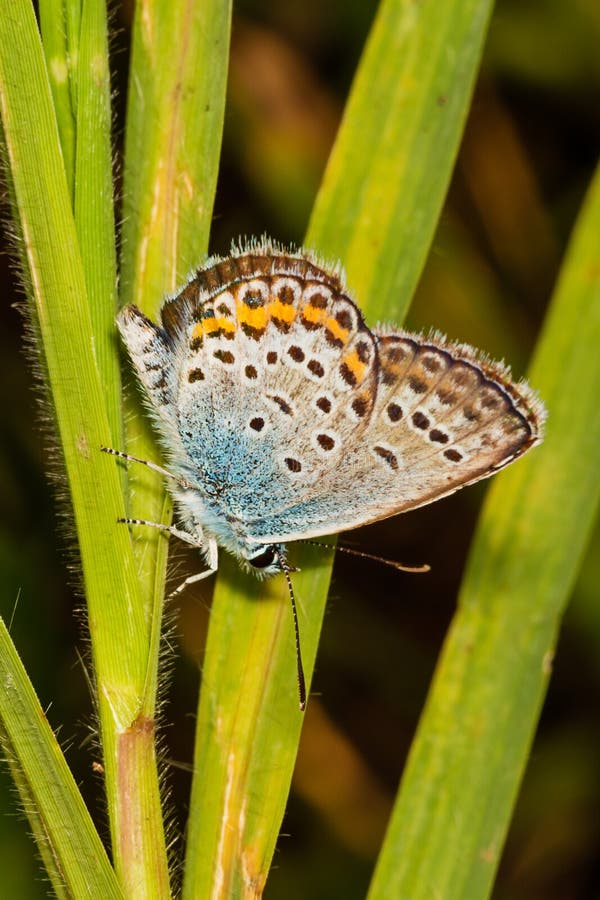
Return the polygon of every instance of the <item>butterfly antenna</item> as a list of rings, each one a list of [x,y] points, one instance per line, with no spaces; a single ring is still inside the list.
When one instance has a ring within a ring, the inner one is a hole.
[[[295,638],[296,659],[297,667],[297,679],[300,711],[304,711],[306,706],[306,686],[302,660],[300,640],[298,616],[290,573],[290,568],[285,561],[279,551],[275,550],[278,559],[287,582],[293,618]]]
[[[398,562],[375,555],[354,549],[346,546],[329,544],[317,541],[309,540],[303,540],[300,542],[327,549],[336,550],[354,556],[375,561],[381,563],[397,570],[409,573],[425,573],[430,571],[431,567],[427,564],[416,566],[407,566]]]

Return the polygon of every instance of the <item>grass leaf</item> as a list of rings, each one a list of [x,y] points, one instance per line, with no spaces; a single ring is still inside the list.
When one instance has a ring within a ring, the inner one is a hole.
[[[597,414],[597,394],[600,383],[600,276],[597,263],[600,219],[600,170],[594,181],[576,227],[529,375],[549,409],[547,432],[543,445],[493,481],[481,518],[460,595],[460,605],[448,635],[423,717],[412,749],[369,897],[408,897],[483,898],[489,896],[517,792],[522,777],[551,671],[560,622],[588,540],[600,497],[600,420]]]
[[[155,319],[166,293],[180,286],[193,267],[198,265],[206,256],[219,161],[223,125],[231,13],[231,3],[209,0],[187,5],[174,4],[167,0],[156,0],[137,7],[134,25],[126,129],[121,267],[121,303],[134,303]],[[158,647],[168,543],[158,531],[146,528],[135,543],[142,595],[150,599],[154,629],[153,648]],[[156,522],[169,522],[171,509],[161,478],[143,466],[128,466],[129,514]],[[157,460],[159,454],[154,433],[136,395],[129,406],[133,414],[127,417],[127,450],[142,459]],[[156,695],[158,654],[154,652],[147,687],[147,708],[152,709]]]
[[[12,0],[0,20],[0,93],[3,131],[15,217],[21,237],[20,251],[34,330],[39,339],[40,365],[68,481],[87,600],[113,850],[121,881],[132,886],[168,884],[153,735],[149,720],[140,717],[148,663],[149,627],[138,586],[130,537],[116,520],[125,513],[119,472],[112,459],[99,452],[102,445],[110,444],[118,425],[116,399],[120,391],[116,367],[110,362],[109,325],[114,303],[114,235],[109,235],[112,222],[105,13],[102,5],[88,3],[77,44],[86,63],[93,61],[92,71],[78,79],[77,65],[64,71],[78,85],[77,134],[95,140],[100,159],[86,158],[83,146],[72,161],[76,168],[72,181],[67,177],[45,61],[33,9],[27,0]],[[101,219],[96,248],[89,237]],[[89,191],[105,193],[96,201]],[[76,222],[73,213],[73,199],[79,214]],[[87,79],[95,75],[97,90]]]
[[[0,694],[0,739],[22,802],[56,895],[62,897],[118,898],[122,895],[106,852],[59,746],[16,651],[4,622],[0,618],[0,682],[3,688]]]
[[[434,229],[455,155],[480,53],[491,4],[461,0],[445,4],[443,13],[432,0],[416,7],[394,1],[382,3],[361,64],[309,227],[307,242],[329,258],[342,260],[360,304],[375,315],[394,304],[398,315],[405,310]],[[296,695],[292,621],[284,578],[261,584],[243,575],[232,561],[222,559],[211,615],[198,720],[184,897],[205,896],[215,884],[224,895],[260,889],[266,880],[286,802],[302,723]],[[307,677],[312,673],[332,564],[322,551],[297,546],[292,562],[303,570],[292,578],[300,609],[301,640]],[[418,237],[406,240],[412,226]]]

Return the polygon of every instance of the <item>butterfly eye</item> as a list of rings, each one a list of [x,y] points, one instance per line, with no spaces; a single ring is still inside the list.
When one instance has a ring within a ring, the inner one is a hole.
[[[276,555],[273,547],[268,547],[253,558],[249,559],[249,563],[254,567],[260,569],[267,568],[273,564]]]

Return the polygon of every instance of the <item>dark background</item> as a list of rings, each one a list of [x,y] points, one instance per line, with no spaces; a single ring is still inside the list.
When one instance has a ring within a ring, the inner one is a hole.
[[[557,0],[500,0],[492,22],[482,68],[450,192],[407,324],[418,329],[434,326],[510,362],[518,376],[524,372],[550,296],[570,232],[595,165],[600,134],[599,8],[593,0],[570,4]],[[291,798],[266,893],[270,898],[363,898],[405,760],[454,605],[484,487],[479,485],[432,506],[352,534],[353,544],[366,551],[408,563],[430,562],[433,571],[426,576],[400,574],[374,563],[338,556],[313,686]],[[300,243],[356,65],[377,5],[373,2],[297,0],[283,4],[245,0],[236,4],[223,152],[210,251],[226,252],[235,237],[266,233],[284,242]],[[53,453],[44,433],[44,410],[33,387],[32,352],[24,352],[24,323],[13,305],[21,297],[8,249],[1,257],[0,384],[3,426],[0,432],[0,528],[1,614],[12,621],[12,635],[84,792],[106,834],[100,784],[92,773],[94,717],[85,674],[86,640],[72,542],[60,519],[69,513],[47,476]],[[575,588],[563,628],[550,689],[493,895],[508,900],[579,900],[600,896],[600,768],[598,711],[600,700],[600,541],[596,532]],[[184,595],[174,616],[173,675],[163,711],[173,790],[172,811],[178,831],[184,828],[199,668],[208,619],[211,584],[205,581]],[[7,897],[32,898],[47,894],[24,823],[16,825],[12,815],[0,816],[0,864]],[[131,10],[115,9],[114,79],[117,90],[117,154],[122,137]],[[197,571],[197,559],[178,546],[173,553],[178,571]],[[0,812],[17,813],[5,773],[0,782]]]

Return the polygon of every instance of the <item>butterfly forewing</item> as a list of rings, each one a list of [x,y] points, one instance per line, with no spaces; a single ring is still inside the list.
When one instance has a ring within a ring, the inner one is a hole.
[[[304,261],[288,260],[285,267],[279,258],[270,268],[254,260],[255,273],[248,277],[243,257],[239,272],[224,272],[209,296],[200,284],[168,303],[162,318],[173,344],[178,367],[176,411],[179,431],[188,456],[210,483],[217,483],[225,507],[248,524],[249,533],[253,533],[252,523],[264,513],[277,514],[301,499],[311,487],[318,493],[324,477],[334,468],[352,440],[357,440],[368,424],[376,396],[377,372],[376,342],[354,303],[340,292],[338,281],[312,266],[306,275]],[[231,282],[222,283],[225,273]]]

